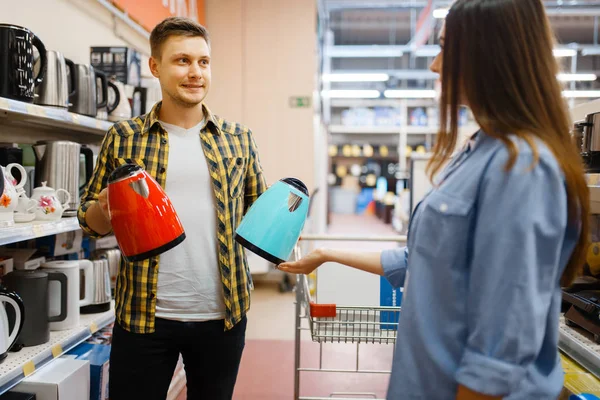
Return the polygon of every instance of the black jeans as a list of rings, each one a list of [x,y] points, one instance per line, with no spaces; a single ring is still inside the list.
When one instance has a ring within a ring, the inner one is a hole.
[[[184,322],[156,319],[156,331],[151,334],[137,334],[126,331],[116,323],[113,330],[109,377],[109,395],[111,400],[131,400],[135,399],[154,400],[165,400],[179,356],[183,357],[187,381],[187,400],[231,400],[233,394],[245,341],[246,317],[230,331],[224,331],[224,320],[201,322]]]

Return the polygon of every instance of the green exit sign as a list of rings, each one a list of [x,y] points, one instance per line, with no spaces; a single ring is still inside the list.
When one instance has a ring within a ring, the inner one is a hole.
[[[289,101],[291,109],[292,108],[305,108],[310,107],[311,104],[310,97],[290,97]]]

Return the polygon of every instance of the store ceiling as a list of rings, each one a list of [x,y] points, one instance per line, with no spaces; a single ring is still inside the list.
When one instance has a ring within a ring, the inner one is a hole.
[[[331,44],[335,46],[380,45],[405,45],[411,42],[416,20],[423,8],[427,4],[427,0],[319,0],[321,20],[333,36]],[[599,43],[600,0],[553,0],[544,2],[559,43],[563,46],[584,45],[591,49]],[[427,57],[415,57],[410,53],[405,53],[402,57],[378,58],[368,57],[334,58],[331,65],[332,72],[425,69],[432,59]],[[580,50],[576,62],[576,72],[595,72],[600,76],[600,56],[596,55],[583,56]],[[437,44],[437,33],[443,20],[437,19],[436,28],[429,39],[429,44]],[[571,73],[572,56],[560,59],[564,69]],[[453,2],[445,0],[434,0],[434,9],[447,7]],[[599,84],[586,82],[576,85],[583,88],[600,88]],[[357,87],[356,83],[351,85],[343,83],[333,85],[340,88]],[[410,87],[414,86],[414,82],[404,82],[403,86]],[[425,83],[427,87],[432,85]]]

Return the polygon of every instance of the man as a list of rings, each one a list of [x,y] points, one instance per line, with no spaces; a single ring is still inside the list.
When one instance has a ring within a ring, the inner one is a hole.
[[[122,260],[116,285],[116,315],[110,363],[109,389],[111,400],[129,399],[165,399],[180,353],[183,358],[187,377],[188,399],[231,399],[245,342],[246,313],[249,307],[251,280],[242,246],[234,242],[233,234],[245,211],[266,189],[256,144],[249,130],[237,124],[230,123],[211,113],[203,103],[211,84],[210,47],[208,33],[204,27],[188,19],[173,17],[165,20],[155,27],[150,36],[151,52],[150,69],[160,82],[163,100],[148,114],[115,124],[104,139],[93,176],[84,193],[78,215],[81,227],[92,236],[103,236],[112,231],[107,211],[106,184],[111,171],[125,163],[135,163],[146,169],[165,189],[173,204],[188,236],[181,244],[157,257],[142,262],[128,263]]]

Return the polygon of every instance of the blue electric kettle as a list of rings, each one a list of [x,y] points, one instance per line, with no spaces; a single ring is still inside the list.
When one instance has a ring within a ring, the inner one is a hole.
[[[309,206],[309,193],[305,184],[296,178],[286,178],[280,180],[273,185],[258,198],[248,211],[236,230],[235,240],[249,250],[268,261],[277,265],[288,260],[299,238],[307,217]]]

